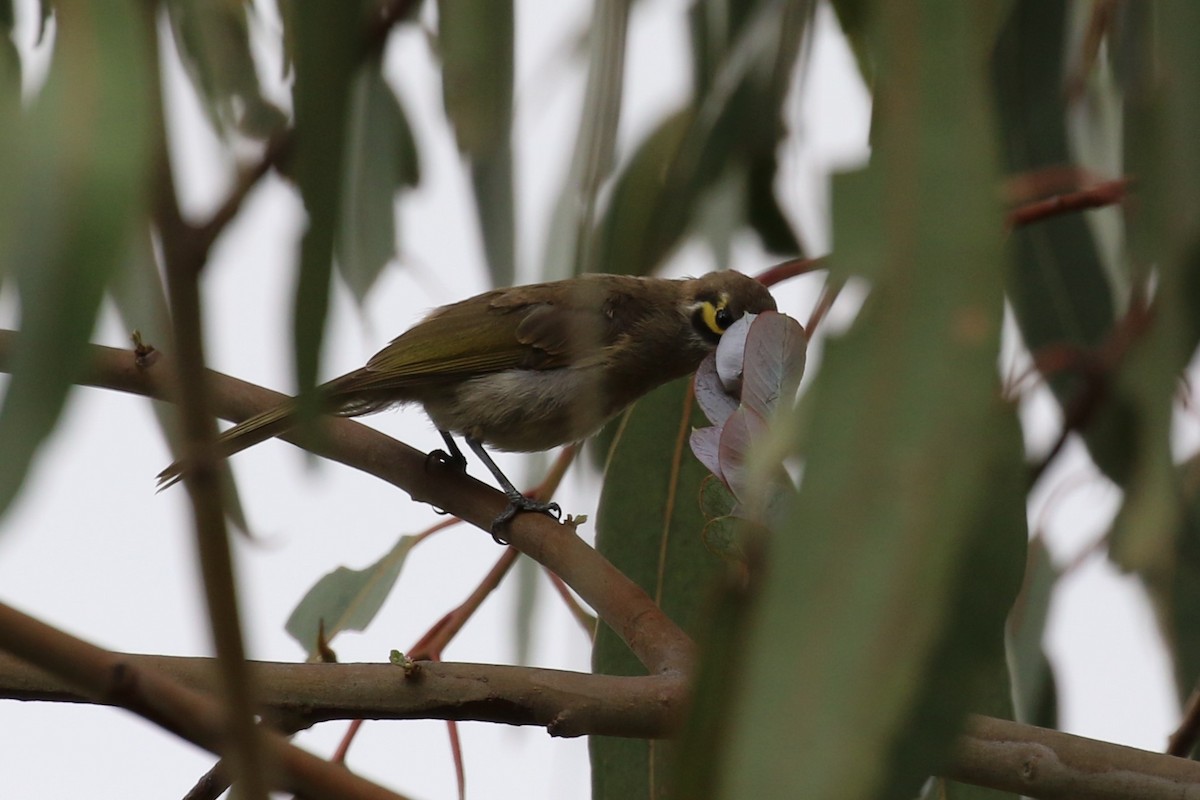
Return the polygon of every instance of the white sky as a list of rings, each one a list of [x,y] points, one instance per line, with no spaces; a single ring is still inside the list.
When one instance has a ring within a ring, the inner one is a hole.
[[[207,655],[209,646],[183,491],[154,494],[154,476],[169,459],[146,401],[116,393],[79,389],[16,507],[0,522],[0,599],[100,645],[122,651]],[[270,441],[234,459],[246,509],[260,541],[237,544],[249,652],[256,658],[295,661],[304,656],[282,627],[293,606],[313,582],[339,564],[361,568],[387,551],[399,535],[421,530],[438,517],[389,486],[334,464],[310,464],[290,445]],[[402,267],[387,272],[360,318],[344,290],[336,293],[325,364],[330,375],[353,369],[430,308],[486,288],[469,186],[445,126],[435,69],[424,36],[410,30],[394,37],[386,58],[389,75],[415,122],[423,164],[423,185],[401,205]],[[1098,738],[1159,750],[1175,719],[1167,665],[1147,606],[1134,583],[1095,556],[1066,580],[1052,610],[1050,651],[1059,669],[1066,729]],[[141,798],[181,797],[213,758],[120,710],[0,702],[0,798],[87,796]],[[205,280],[210,364],[218,369],[277,389],[291,386],[288,307],[301,210],[294,193],[273,177],[252,194],[243,213],[217,246]],[[547,218],[568,163],[585,74],[572,49],[590,15],[590,3],[518,1],[517,154],[522,275],[531,276],[541,260]],[[845,45],[824,6],[805,95],[789,104],[800,125],[785,151],[785,202],[816,251],[826,248],[824,170],[864,158],[869,106]],[[381,661],[391,648],[406,649],[443,613],[462,600],[501,553],[486,534],[465,527],[442,533],[413,553],[398,587],[367,634],[344,634],[334,644],[342,661]],[[463,723],[462,736],[470,798],[567,798],[588,796],[586,740],[553,740],[541,730]],[[643,0],[633,11],[621,155],[685,95],[688,84],[683,0]],[[354,769],[417,799],[454,796],[454,774],[443,722],[371,722],[361,732],[348,761]],[[1095,475],[1074,443],[1031,503],[1031,521],[1045,531],[1057,561],[1066,562],[1102,533],[1120,498]],[[175,155],[186,208],[201,212],[226,193],[229,172],[180,73],[170,74]],[[445,655],[452,660],[502,662],[513,659],[514,580],[487,602]],[[531,661],[540,666],[587,670],[590,645],[542,581]],[[370,417],[369,423],[424,450],[441,442],[416,409]],[[594,514],[596,476],[576,467],[558,496],[566,512]],[[1044,448],[1058,432],[1057,413],[1044,396],[1024,409],[1030,447]],[[785,308],[804,320],[813,300],[817,279],[805,278],[779,292]],[[753,273],[772,262],[748,236],[736,244],[732,267]],[[300,744],[327,756],[347,725],[331,722],[301,736]],[[713,267],[702,247],[687,247],[673,260],[671,271],[699,274]],[[128,335],[109,313],[95,340],[124,347]],[[500,457],[511,475],[533,475],[513,457]]]

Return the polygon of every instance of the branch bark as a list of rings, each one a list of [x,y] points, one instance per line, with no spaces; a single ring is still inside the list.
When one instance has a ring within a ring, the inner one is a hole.
[[[626,642],[651,675],[662,679],[647,683],[664,720],[659,732],[678,725],[682,719],[687,695],[687,681],[694,659],[694,644],[644,592],[566,526],[543,515],[518,515],[509,529],[509,543],[560,576]],[[323,456],[371,474],[408,492],[413,498],[447,510],[485,532],[507,502],[503,494],[457,471],[442,469],[422,453],[353,420],[324,417],[310,433],[294,432],[281,437]],[[108,347],[92,346],[90,368],[81,383],[167,400],[179,394],[169,359],[157,352],[146,355]],[[284,400],[284,395],[214,372],[208,373],[214,413],[237,422]],[[0,372],[10,364],[17,337],[12,331],[0,331]]]
[[[379,664],[299,664],[250,662],[268,710],[296,722],[311,724],[333,719],[448,719],[545,726],[552,735],[600,734],[651,737],[665,735],[660,697],[652,687],[663,678],[626,678],[503,666],[417,662],[415,671],[406,676],[402,667]],[[1200,787],[1200,763],[994,718],[971,716],[943,773],[948,778],[1046,800],[1127,800],[1179,800]],[[0,696],[24,700],[89,702],[66,681],[9,656],[0,655]],[[211,690],[217,684],[212,659],[107,654],[139,675],[154,675],[196,690]],[[101,698],[99,702],[114,704],[113,698]]]

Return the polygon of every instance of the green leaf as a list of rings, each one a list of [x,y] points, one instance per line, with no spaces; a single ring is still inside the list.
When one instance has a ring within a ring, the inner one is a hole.
[[[352,84],[342,202],[337,242],[337,260],[339,271],[360,305],[384,267],[396,254],[396,223],[395,200],[397,192],[417,186],[420,176],[419,159],[414,136],[398,99],[382,75],[381,58],[375,58],[360,69]]]
[[[1174,662],[1176,687],[1180,702],[1184,703],[1200,681],[1200,457],[1194,457],[1182,466],[1181,477],[1185,487],[1187,506],[1183,524],[1178,531],[1174,544],[1174,569],[1166,573],[1152,571],[1143,574],[1160,626]]]
[[[252,4],[242,0],[168,0],[166,8],[176,47],[185,70],[193,84],[214,127],[221,132],[234,131],[261,141],[282,128],[286,121],[284,113],[263,96],[250,46],[248,14],[253,13]]]
[[[295,77],[293,92],[296,122],[293,170],[309,220],[300,247],[300,272],[295,294],[293,328],[296,351],[297,384],[306,410],[316,381],[328,307],[335,235],[339,221],[348,98],[353,71],[359,57],[361,20],[354,5],[315,3],[294,9],[295,51]]]
[[[1013,230],[1010,239],[1012,258],[1007,284],[1008,296],[1027,348],[1035,354],[1048,345],[1073,345],[1080,348],[1097,348],[1113,330],[1116,311],[1111,284],[1091,228],[1082,214],[1063,215]],[[1018,0],[996,42],[992,66],[1005,167],[1013,175],[1072,164],[1073,158],[1068,144],[1066,94],[1063,83],[1068,18],[1065,3]],[[1109,405],[1097,410],[1083,435],[1096,464],[1115,480],[1122,481],[1130,446],[1121,414]],[[1063,409],[1070,409],[1088,388],[1082,371],[1069,369],[1048,376],[1048,383]]]
[[[1134,419],[1131,430],[1136,446],[1112,542],[1112,557],[1123,567],[1144,573],[1169,573],[1174,567],[1175,538],[1184,518],[1182,492],[1172,458],[1173,406],[1179,379],[1200,342],[1200,191],[1200,154],[1195,153],[1193,126],[1199,124],[1200,68],[1196,43],[1184,31],[1200,22],[1200,5],[1175,2],[1130,12],[1155,16],[1138,45],[1136,73],[1126,86],[1127,161],[1129,169],[1139,175],[1138,212],[1129,214],[1130,247],[1136,264],[1155,265],[1153,317],[1144,333],[1134,339],[1118,374],[1115,394]]]
[[[1052,729],[1058,728],[1057,691],[1054,672],[1043,646],[1050,605],[1060,572],[1055,566],[1041,538],[1036,536],[1030,544],[1024,585],[1010,615],[1007,630],[1007,650],[1012,676],[1015,721]]]
[[[543,279],[552,280],[594,271],[609,271],[607,265],[598,265],[590,260],[597,254],[592,241],[599,193],[612,171],[623,94],[627,28],[631,3],[627,0],[600,0],[595,4],[588,38],[590,61],[581,117],[570,168],[552,215],[542,272]]]
[[[19,106],[22,86],[22,67],[19,53],[12,37],[14,22],[12,0],[0,0],[0,104],[14,112]]]
[[[389,552],[371,566],[358,570],[342,566],[322,577],[304,596],[293,611],[285,625],[287,631],[311,657],[315,656],[320,645],[319,636],[323,630],[325,643],[331,642],[337,634],[346,630],[362,631],[371,623],[398,579],[405,561],[413,545],[420,537],[407,535],[401,537]]]
[[[834,220],[835,254],[850,272],[873,272],[872,292],[849,335],[829,343],[821,373],[812,387],[811,427],[803,433],[805,464],[801,495],[769,544],[769,561],[739,674],[721,797],[912,797],[941,761],[967,710],[977,702],[985,658],[969,650],[983,636],[999,645],[1003,616],[1017,589],[1025,539],[1021,441],[1012,411],[998,402],[996,367],[1003,305],[1001,212],[987,188],[997,181],[979,15],[976,3],[878,4],[872,23],[881,43],[876,138],[872,159],[879,195],[857,214],[844,213]],[[956,608],[986,609],[983,628],[975,633]],[[934,705],[929,695],[933,675],[954,676]],[[1006,557],[996,565],[983,556],[993,536]]]
[[[747,179],[753,169],[763,169],[763,159],[771,159],[784,131],[780,110],[794,66],[796,50],[806,30],[812,5],[808,3],[761,0],[753,4],[734,4],[728,31],[696,33],[692,46],[697,54],[697,95],[688,105],[666,118],[640,146],[619,175],[609,203],[599,222],[595,241],[598,252],[592,263],[605,265],[605,269],[633,274],[648,274],[678,245],[690,227],[707,236],[698,214],[704,202],[714,202],[709,192],[727,180],[743,188],[735,221],[745,226],[750,206],[754,206],[772,247],[780,241],[779,217],[773,213],[762,214],[762,208],[775,200],[747,202],[745,192],[760,192],[774,182],[760,175]],[[719,232],[712,244],[719,250],[729,233]],[[692,21],[703,15],[698,6]],[[797,250],[795,241],[784,246]]]
[[[0,216],[6,227],[0,234],[0,262],[11,265],[20,298],[21,334],[0,419],[0,448],[5,454],[0,472],[0,509],[6,509],[21,486],[34,453],[56,424],[71,385],[84,367],[88,342],[107,286],[127,252],[131,235],[145,220],[146,165],[152,161],[150,144],[151,70],[158,68],[151,58],[144,6],[132,0],[114,0],[99,11],[93,3],[65,0],[59,4],[57,41],[47,83],[25,119],[2,135],[5,142],[4,187],[0,189]]]
[[[690,188],[685,181],[672,177],[673,164],[682,141],[692,123],[691,109],[683,109],[666,117],[640,144],[618,178],[608,205],[598,224],[598,230],[594,240],[599,251],[593,262],[604,265],[606,271],[634,274],[647,274],[664,258],[682,232],[682,217],[690,201]]]
[[[438,44],[443,66],[443,97],[446,110],[453,125],[459,148],[469,160],[488,265],[495,285],[511,285],[515,275],[515,237],[511,139],[514,66],[514,12],[512,0],[438,0]]]
[[[683,378],[644,396],[622,419],[607,465],[597,518],[596,548],[625,574],[644,588],[668,615],[687,631],[695,631],[705,615],[705,599],[723,568],[721,561],[707,550],[700,534],[705,522],[699,503],[700,487],[707,474],[687,449],[687,431],[703,421],[692,400],[689,381]],[[668,787],[671,744],[664,742],[593,736],[590,741],[594,800],[661,797]],[[593,668],[596,673],[626,675],[646,674],[641,665],[611,629],[601,624],[593,651]]]

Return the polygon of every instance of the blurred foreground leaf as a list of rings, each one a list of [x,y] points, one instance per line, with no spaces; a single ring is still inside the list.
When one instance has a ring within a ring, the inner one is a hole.
[[[295,114],[295,145],[293,171],[309,219],[300,247],[299,278],[296,285],[293,318],[297,382],[303,410],[310,408],[327,317],[335,235],[339,221],[347,111],[351,79],[360,51],[361,20],[356,4],[314,3],[294,8],[295,50],[295,80],[293,86]]]
[[[234,130],[246,136],[264,140],[283,127],[286,121],[283,112],[263,97],[251,51],[248,15],[254,13],[253,4],[244,0],[168,0],[166,7],[171,30],[181,62],[216,130],[223,133]]]
[[[382,270],[396,254],[396,220],[395,197],[398,191],[416,186],[420,177],[419,159],[415,140],[403,108],[382,74],[382,58],[374,58],[359,70],[353,82],[349,113],[349,128],[337,243],[338,269],[360,305]]]
[[[447,114],[452,122],[460,151],[468,158],[488,266],[494,286],[511,286],[515,275],[515,224],[511,136],[514,69],[514,12],[512,0],[438,0],[438,46],[443,65],[443,96]]]
[[[1112,287],[1091,229],[1082,214],[1061,215],[1012,230],[1009,242],[1012,254],[1006,289],[1025,344],[1035,356],[1050,345],[1069,345],[1086,350],[1099,347],[1113,330],[1116,314]],[[995,44],[992,67],[1004,163],[1010,176],[1036,184],[1040,175],[1046,176],[1075,163],[1068,145],[1066,84],[1067,3],[1017,0]],[[1120,414],[1110,405],[1097,410],[1082,433],[1096,464],[1114,480],[1122,481],[1130,446]],[[1078,362],[1047,375],[1048,385],[1067,414],[1085,393],[1093,390]],[[1045,194],[1054,194],[1060,187],[1052,186]]]
[[[835,225],[836,271],[874,276],[871,292],[850,334],[829,343],[822,371],[814,383],[801,492],[790,515],[768,543],[768,563],[745,649],[720,797],[912,798],[941,761],[965,713],[978,703],[1002,647],[1003,619],[1020,583],[1025,543],[1022,448],[1014,413],[999,400],[996,368],[1003,301],[1001,214],[989,188],[997,181],[979,15],[975,4],[879,4],[871,21],[880,42],[873,180],[853,182],[858,194],[839,201]]]
[[[5,454],[0,471],[0,509],[7,508],[26,476],[31,459],[57,421],[72,383],[79,377],[105,289],[129,253],[129,244],[139,225],[143,225],[147,165],[151,162],[149,145],[150,71],[157,68],[149,54],[145,9],[134,0],[113,0],[102,8],[81,0],[64,0],[57,5],[58,33],[47,85],[16,128],[5,133],[4,186],[0,190],[0,263],[12,265],[20,300],[21,331],[10,383],[0,415],[0,450]]]
[[[1137,207],[1127,210],[1129,241],[1134,263],[1143,266],[1152,306],[1143,320],[1145,331],[1131,326],[1132,342],[1118,372],[1115,390],[1118,402],[1131,411],[1130,435],[1136,446],[1112,538],[1111,556],[1125,569],[1136,570],[1153,583],[1167,580],[1175,567],[1176,541],[1185,522],[1182,490],[1172,454],[1173,412],[1182,374],[1200,343],[1200,184],[1200,153],[1195,146],[1195,126],[1200,124],[1200,49],[1193,34],[1200,22],[1200,3],[1166,2],[1156,6],[1131,8],[1128,13],[1147,17],[1144,35],[1129,53],[1131,74],[1126,82],[1126,160],[1130,171],[1139,176]]]

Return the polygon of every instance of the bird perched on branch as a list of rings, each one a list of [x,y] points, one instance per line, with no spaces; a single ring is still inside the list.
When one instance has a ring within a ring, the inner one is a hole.
[[[687,280],[591,274],[565,280],[493,290],[437,309],[381,350],[363,367],[319,386],[317,392],[324,412],[351,418],[403,403],[419,403],[442,434],[449,451],[442,459],[465,469],[465,460],[452,435],[461,436],[501,485],[509,501],[506,510],[491,524],[494,537],[521,510],[559,514],[559,506],[525,497],[507,479],[482,447],[486,444],[502,451],[534,452],[582,440],[638,398],[662,384],[695,371],[705,355],[715,348],[725,330],[744,315],[777,308],[765,286],[740,273],[725,271]],[[288,401],[237,424],[218,437],[219,452],[224,458],[294,427],[299,416],[296,401]],[[161,488],[180,480],[185,466],[176,461],[157,476]]]

